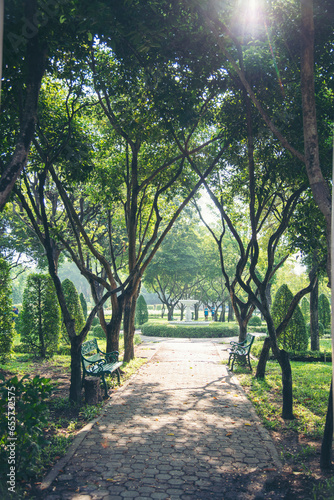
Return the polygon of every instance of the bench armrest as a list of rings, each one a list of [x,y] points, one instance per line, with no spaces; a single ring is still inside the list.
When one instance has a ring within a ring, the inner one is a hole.
[[[105,353],[105,358],[107,363],[117,362],[118,361],[119,353],[118,351],[113,351],[115,352]]]

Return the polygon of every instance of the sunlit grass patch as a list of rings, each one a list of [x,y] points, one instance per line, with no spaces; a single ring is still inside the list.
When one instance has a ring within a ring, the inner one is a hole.
[[[268,361],[265,380],[256,380],[253,374],[239,368],[235,372],[246,391],[256,410],[263,420],[264,424],[267,428],[279,430],[286,428],[294,430],[310,438],[320,438],[323,432],[326,414],[331,376],[331,363],[323,363],[291,362],[293,383],[293,399],[295,420],[284,422],[281,417],[282,407],[282,392],[281,371],[278,362]]]

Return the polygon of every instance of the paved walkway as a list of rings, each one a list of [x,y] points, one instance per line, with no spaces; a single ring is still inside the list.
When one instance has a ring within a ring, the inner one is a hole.
[[[52,470],[42,485],[44,498],[48,500],[69,499],[78,500],[171,499],[203,499],[236,500],[284,498],[270,494],[268,487],[268,476],[273,475],[281,466],[272,440],[257,418],[251,404],[247,399],[236,379],[220,361],[226,357],[226,344],[211,340],[169,339],[158,343],[143,343],[139,355],[151,358],[129,381],[112,395],[103,414],[77,437],[66,457]]]

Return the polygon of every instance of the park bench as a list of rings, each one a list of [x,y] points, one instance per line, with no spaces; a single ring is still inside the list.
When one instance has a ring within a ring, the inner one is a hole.
[[[85,376],[91,376],[100,377],[103,383],[105,392],[105,397],[108,397],[107,386],[105,378],[105,374],[111,374],[116,373],[119,385],[120,383],[120,373],[119,369],[122,364],[123,363],[118,361],[119,352],[115,351],[110,353],[105,353],[99,349],[98,344],[96,339],[92,339],[82,344],[81,349],[81,357],[83,372],[82,385],[84,384]]]
[[[234,361],[240,362],[240,364],[247,364],[247,360],[251,371],[252,369],[250,359],[250,351],[255,338],[256,337],[248,332],[244,341],[240,342],[231,341],[230,344],[231,347],[228,350],[229,354],[228,367],[232,358],[231,372],[233,371]]]

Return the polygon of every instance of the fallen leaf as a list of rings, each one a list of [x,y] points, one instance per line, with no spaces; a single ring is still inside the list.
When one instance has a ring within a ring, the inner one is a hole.
[[[249,426],[253,425],[250,423],[245,423],[244,425]]]
[[[232,434],[232,432],[230,432],[225,435],[227,436],[231,436]]]
[[[174,436],[174,433],[169,433],[166,435],[170,436]]]

